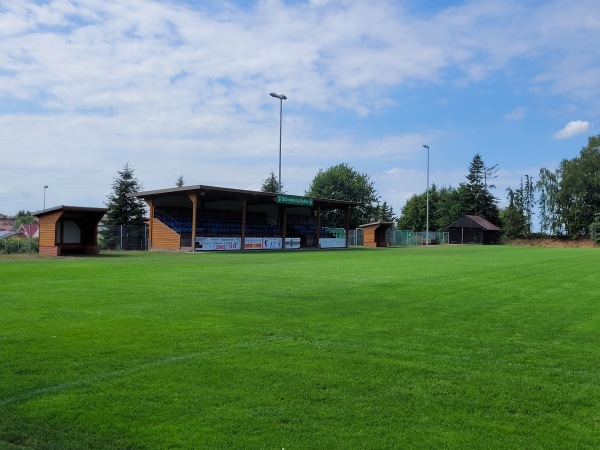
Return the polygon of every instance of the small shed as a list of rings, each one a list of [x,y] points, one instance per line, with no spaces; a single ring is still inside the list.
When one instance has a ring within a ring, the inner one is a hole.
[[[500,240],[500,229],[487,220],[482,217],[473,215],[467,215],[462,217],[452,224],[448,226],[449,232],[449,244],[497,244]]]
[[[377,222],[360,225],[360,228],[362,228],[364,233],[364,246],[369,247],[388,247],[387,232],[394,225],[393,222],[385,222],[379,221]]]
[[[91,255],[97,255],[99,251],[97,242],[98,230],[98,224],[107,212],[107,208],[78,207],[70,206],[59,206],[34,213],[39,221],[39,254],[49,256],[58,256],[78,254]]]

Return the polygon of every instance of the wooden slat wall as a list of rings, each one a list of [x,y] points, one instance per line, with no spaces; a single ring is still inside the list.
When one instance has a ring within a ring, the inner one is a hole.
[[[364,244],[369,244],[376,243],[375,236],[375,231],[376,227],[365,227],[364,230]]]
[[[56,244],[56,224],[62,213],[61,211],[56,211],[58,212],[48,214],[40,217],[39,224],[39,247],[54,247]]]
[[[174,231],[158,219],[154,218],[152,220],[152,234],[151,239],[152,245],[152,249],[180,249],[180,235]]]

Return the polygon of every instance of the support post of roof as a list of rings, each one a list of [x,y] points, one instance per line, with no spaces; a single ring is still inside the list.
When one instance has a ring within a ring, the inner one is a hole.
[[[152,250],[153,225],[155,211],[154,208],[154,204],[152,199],[145,199],[145,201],[149,208],[148,233],[149,231],[148,246],[148,250]]]
[[[317,213],[316,234],[316,248],[320,250],[320,241],[321,221],[321,211],[319,203],[316,208]]]
[[[285,248],[285,243],[287,231],[287,208],[284,204],[283,209],[282,222],[281,227],[283,248]]]
[[[349,248],[349,238],[350,218],[350,214],[351,208],[352,207],[348,206],[345,209],[345,224],[344,222],[345,230],[345,248]]]
[[[196,192],[189,194],[189,197],[192,202],[192,214],[191,247],[191,251],[193,252],[195,251],[196,239],[197,217],[197,205],[198,197]]]
[[[241,221],[241,240],[240,251],[244,251],[245,249],[246,225],[247,203],[246,198],[241,198],[240,201],[241,207],[242,209],[241,214],[242,212]]]

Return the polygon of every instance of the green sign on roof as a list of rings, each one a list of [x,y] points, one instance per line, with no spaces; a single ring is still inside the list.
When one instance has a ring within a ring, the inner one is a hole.
[[[287,204],[301,206],[313,206],[313,199],[309,197],[305,197],[289,195],[285,194],[277,194],[276,199],[276,203],[283,204]]]

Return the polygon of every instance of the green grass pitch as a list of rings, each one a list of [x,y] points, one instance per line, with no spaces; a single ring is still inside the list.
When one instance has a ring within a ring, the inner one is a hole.
[[[115,253],[93,258],[0,257],[0,449],[164,449],[171,448],[226,449],[490,449],[600,449],[600,254],[597,249],[560,249],[499,246],[434,246],[414,248],[189,254],[157,253]]]

